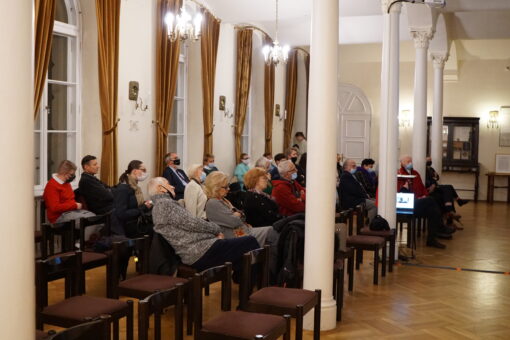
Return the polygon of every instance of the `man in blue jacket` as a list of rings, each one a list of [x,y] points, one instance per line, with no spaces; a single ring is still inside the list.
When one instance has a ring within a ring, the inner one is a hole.
[[[179,168],[181,161],[177,153],[173,152],[166,154],[164,160],[167,166],[164,171],[162,177],[166,178],[170,184],[175,188],[175,200],[184,199],[184,194],[185,186],[189,183],[189,179],[183,170]]]

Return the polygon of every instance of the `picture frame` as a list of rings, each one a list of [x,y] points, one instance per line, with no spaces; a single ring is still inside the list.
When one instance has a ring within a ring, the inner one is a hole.
[[[495,159],[495,172],[498,173],[509,173],[510,175],[510,154],[496,154]]]

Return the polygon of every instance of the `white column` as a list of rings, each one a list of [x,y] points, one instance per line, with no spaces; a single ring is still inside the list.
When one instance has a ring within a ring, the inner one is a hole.
[[[431,156],[434,169],[440,174],[442,170],[442,137],[443,115],[443,76],[445,64],[449,56],[442,54],[431,54],[434,70],[434,88],[433,109],[433,113],[431,131]]]
[[[32,106],[33,106],[32,13],[33,1],[0,1],[0,20],[2,27],[0,31],[0,40],[3,51],[0,55],[0,66],[2,78],[0,85],[0,101],[2,105],[2,121],[0,125],[0,157],[4,163],[0,170],[0,175],[3,180],[0,198],[0,216],[2,216],[2,244],[0,248],[0,272],[1,277],[0,300],[2,304],[0,311],[1,339],[34,339],[35,325],[34,246],[34,208],[33,189],[34,169],[33,134],[34,120]]]
[[[314,0],[312,13],[310,82],[309,93],[310,106],[315,113],[313,119],[308,120],[308,140],[306,222],[304,273],[304,288],[312,290],[317,289],[322,289],[321,324],[321,330],[328,330],[336,327],[336,304],[332,292],[334,247],[335,201],[336,174],[337,114],[338,35],[339,25],[338,0]],[[313,315],[310,311],[305,317],[305,329],[313,329]]]
[[[411,35],[414,41],[416,50],[415,65],[414,96],[414,113],[412,149],[413,167],[421,176],[425,176],[425,169],[427,141],[427,61],[428,63],[427,54],[429,42],[433,35],[431,30],[425,31],[411,31]]]
[[[399,25],[401,7],[401,3],[396,3],[391,6],[390,12],[388,15],[388,6],[394,0],[382,0],[382,7],[384,20],[382,65],[381,74],[381,106],[379,146],[379,180],[378,213],[386,219],[387,219],[391,228],[396,228],[396,209],[395,205],[396,187],[396,174],[398,167],[398,141],[399,137],[398,130],[399,96]]]

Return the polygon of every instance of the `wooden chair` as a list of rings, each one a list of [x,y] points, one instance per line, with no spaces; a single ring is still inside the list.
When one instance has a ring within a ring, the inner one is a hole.
[[[79,279],[82,268],[81,250],[76,252],[57,255],[46,259],[36,261],[36,328],[43,329],[44,323],[62,327],[71,327],[82,323],[87,320],[99,317],[103,315],[110,315],[113,326],[114,340],[119,340],[119,319],[126,317],[126,326],[127,340],[133,340],[133,302],[97,297],[81,295]],[[71,297],[52,305],[48,305],[48,278],[59,271],[66,280],[72,282],[70,293]]]
[[[267,340],[278,339],[282,334],[285,340],[290,340],[290,315],[280,316],[240,311],[230,311],[231,303],[231,280],[232,268],[231,263],[225,263],[225,265],[219,266],[206,270],[199,274],[195,275],[192,282],[194,303],[194,325],[195,329],[194,336],[194,340],[218,340],[265,339]],[[219,313],[213,318],[204,323],[202,319],[202,290],[205,284],[209,283],[211,278],[216,278],[222,276],[222,289],[226,294],[222,296],[222,305],[225,304],[229,311]]]
[[[183,340],[183,284],[179,283],[171,289],[154,293],[144,299],[139,301],[138,306],[138,340],[149,340],[149,331],[150,315],[154,313],[154,340],[161,340],[161,317],[164,313],[164,309],[170,306],[175,306],[174,315],[174,340]]]
[[[352,292],[354,284],[354,248],[351,247],[344,250],[341,249],[336,252],[335,257],[335,267],[338,260],[342,261],[346,259],[348,263],[347,266],[348,277],[349,276],[348,290]],[[352,209],[348,209],[350,210],[345,210],[341,211],[335,219],[335,223],[343,223],[347,224],[351,223],[352,215]],[[335,272],[335,279],[341,273]]]
[[[95,320],[72,327],[57,333],[54,331],[45,332],[36,330],[36,340],[88,340],[92,339],[97,340],[110,340],[109,316],[105,315]]]
[[[243,259],[241,282],[239,293],[240,309],[248,312],[281,315],[287,314],[296,319],[296,332],[295,339],[301,340],[303,331],[303,316],[314,307],[314,340],[320,339],[321,290],[312,291],[303,289],[276,287],[268,287],[269,277],[269,260],[270,246],[263,247],[249,252],[243,255]],[[252,276],[252,272],[254,268],[258,269],[257,272],[259,279],[259,288],[256,292],[252,294],[253,287]]]

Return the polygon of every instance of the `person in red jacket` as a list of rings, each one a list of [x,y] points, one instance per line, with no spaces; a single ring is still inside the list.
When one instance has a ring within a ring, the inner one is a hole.
[[[47,216],[50,223],[61,222],[59,219],[63,214],[67,212],[81,209],[82,207],[81,203],[75,201],[75,195],[70,183],[75,179],[76,165],[70,161],[65,160],[60,163],[57,171],[48,182],[45,187],[43,197],[46,208]]]
[[[272,195],[279,207],[279,213],[283,216],[290,216],[295,214],[305,212],[306,194],[306,189],[299,184],[296,180],[297,176],[297,170],[292,161],[286,160],[282,160],[278,165],[278,171],[281,179],[273,181],[273,188]]]

